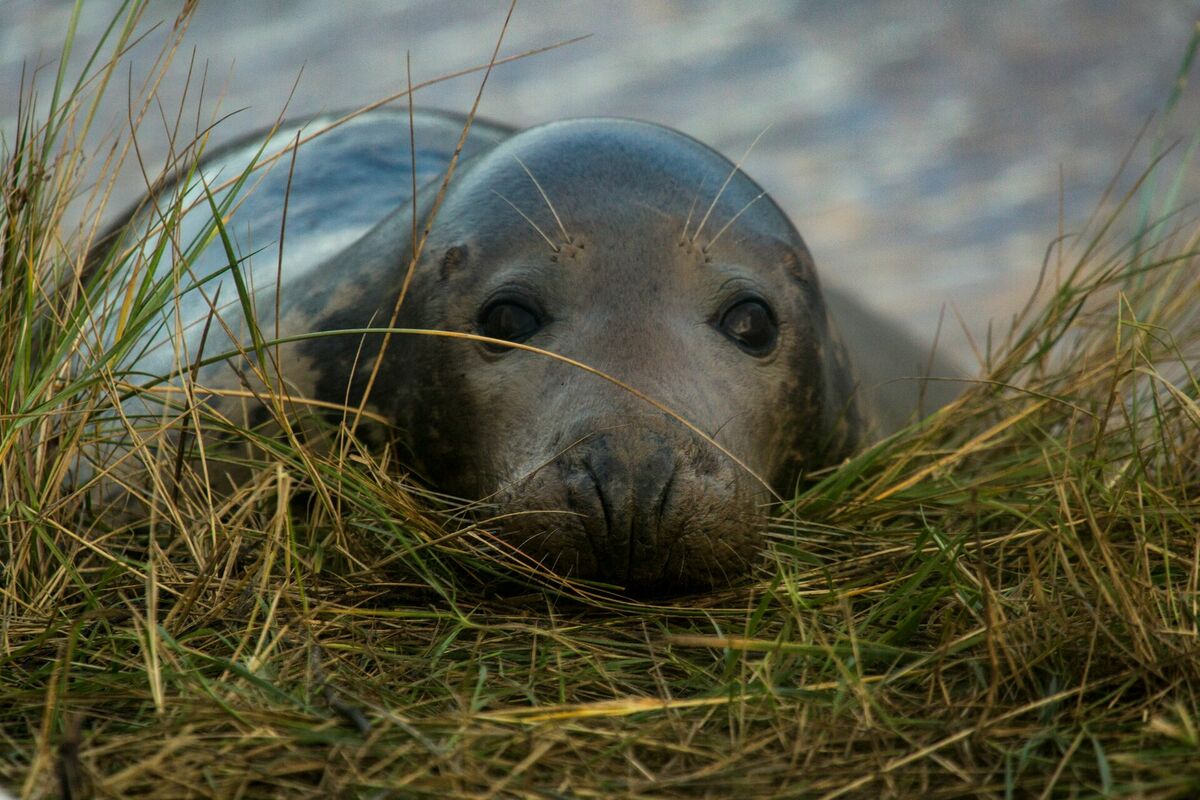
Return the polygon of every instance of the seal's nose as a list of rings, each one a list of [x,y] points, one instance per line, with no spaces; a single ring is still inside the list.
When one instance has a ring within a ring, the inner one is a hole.
[[[666,420],[629,414],[584,420],[555,434],[530,459],[534,463],[496,494],[497,527],[503,539],[546,568],[560,574],[605,581],[632,594],[660,594],[727,583],[746,570],[761,548],[766,496],[761,486],[744,478],[732,461],[720,458],[710,445]]]
[[[676,469],[674,449],[664,435],[642,431],[638,436],[602,434],[591,437],[565,465],[564,481],[569,509],[581,515],[581,523],[602,573],[601,578],[622,586],[648,585],[660,575],[666,554],[662,550],[674,538],[666,529],[678,518],[672,506],[670,491]]]

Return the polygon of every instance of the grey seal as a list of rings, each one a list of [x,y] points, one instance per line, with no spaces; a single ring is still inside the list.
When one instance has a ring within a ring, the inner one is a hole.
[[[263,337],[328,332],[276,348],[286,391],[336,407],[365,407],[374,421],[363,434],[379,445],[397,444],[407,467],[437,491],[485,503],[487,522],[505,542],[560,574],[604,581],[632,592],[680,591],[722,585],[744,572],[761,549],[774,500],[791,496],[806,473],[841,462],[874,435],[912,418],[921,391],[928,411],[949,399],[953,390],[938,382],[883,401],[862,386],[888,386],[887,375],[859,375],[837,329],[850,329],[849,341],[897,377],[916,375],[925,361],[922,348],[850,298],[822,291],[810,253],[795,226],[764,190],[726,158],[688,135],[656,124],[616,118],[573,119],[522,130],[476,121],[432,221],[463,120],[452,115],[420,111],[415,118],[416,160],[409,159],[407,113],[377,110],[299,147],[293,176],[282,158],[235,209],[231,195],[217,193],[240,262],[236,277],[220,244],[209,244],[173,282],[161,325],[148,326],[129,370],[144,377],[185,373],[206,330],[205,353],[232,353],[200,371],[198,385],[243,386],[256,355],[245,320],[238,318],[234,277],[249,285]],[[284,126],[263,146],[263,133],[226,148],[199,165],[209,187],[296,137],[298,126]],[[199,206],[173,236],[216,239],[198,180],[178,196]],[[119,248],[157,219],[145,204],[114,228]],[[291,185],[282,260],[277,249],[288,179]],[[387,325],[452,335],[382,334]],[[219,295],[222,323],[205,325]],[[417,262],[409,264],[428,221],[428,233]],[[151,235],[142,254],[161,242]]]

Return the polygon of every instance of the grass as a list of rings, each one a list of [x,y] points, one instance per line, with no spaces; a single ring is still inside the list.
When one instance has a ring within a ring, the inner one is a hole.
[[[478,527],[448,525],[445,504],[406,482],[401,470],[350,440],[324,455],[199,411],[189,395],[146,418],[113,414],[135,389],[119,364],[169,300],[174,271],[194,253],[194,242],[128,256],[143,259],[146,280],[128,295],[123,330],[106,343],[86,323],[118,262],[105,263],[83,291],[83,255],[100,228],[109,182],[83,183],[93,169],[107,177],[135,154],[129,136],[108,138],[96,165],[81,148],[100,99],[141,22],[141,5],[129,3],[76,83],[62,70],[47,106],[24,105],[0,166],[0,538],[0,784],[27,796],[645,797],[1195,797],[1200,795],[1200,342],[1199,225],[1174,205],[1178,185],[1157,160],[1132,190],[1049,250],[1037,298],[1006,334],[978,345],[985,372],[956,405],[814,480],[778,517],[767,554],[750,580],[729,590],[663,603],[635,602],[541,574]],[[177,462],[160,431],[221,428],[260,444],[249,478],[234,494],[208,492],[204,464]],[[139,444],[108,478],[128,484],[145,502],[135,518],[65,480],[77,454],[126,435]],[[176,118],[178,164],[186,168],[206,143],[198,119],[190,137]],[[157,115],[154,73],[129,112],[133,126]],[[1150,184],[1167,182],[1169,204],[1156,205]],[[285,428],[294,412],[280,400],[271,404]],[[158,70],[187,31],[184,15]],[[85,209],[68,225],[70,202]]]

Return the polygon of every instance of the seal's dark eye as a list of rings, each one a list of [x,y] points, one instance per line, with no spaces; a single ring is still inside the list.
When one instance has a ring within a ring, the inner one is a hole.
[[[498,300],[485,308],[480,318],[480,330],[483,335],[491,338],[514,342],[523,342],[543,326],[538,314],[525,306],[509,300]],[[510,349],[499,345],[484,344],[490,349],[500,352]]]
[[[747,299],[736,303],[727,309],[721,318],[719,325],[720,330],[749,354],[759,356],[765,355],[773,350],[777,338],[778,328],[772,312],[762,301],[755,299]]]

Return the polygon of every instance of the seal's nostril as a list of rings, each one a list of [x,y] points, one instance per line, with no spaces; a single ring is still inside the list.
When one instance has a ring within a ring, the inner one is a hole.
[[[628,581],[638,534],[636,523],[629,509],[631,498],[626,496],[630,478],[624,465],[614,459],[606,440],[599,440],[578,463],[581,484],[590,482],[590,493],[591,516],[582,523],[588,532],[590,542],[599,562],[604,565],[603,578],[623,586]]]

